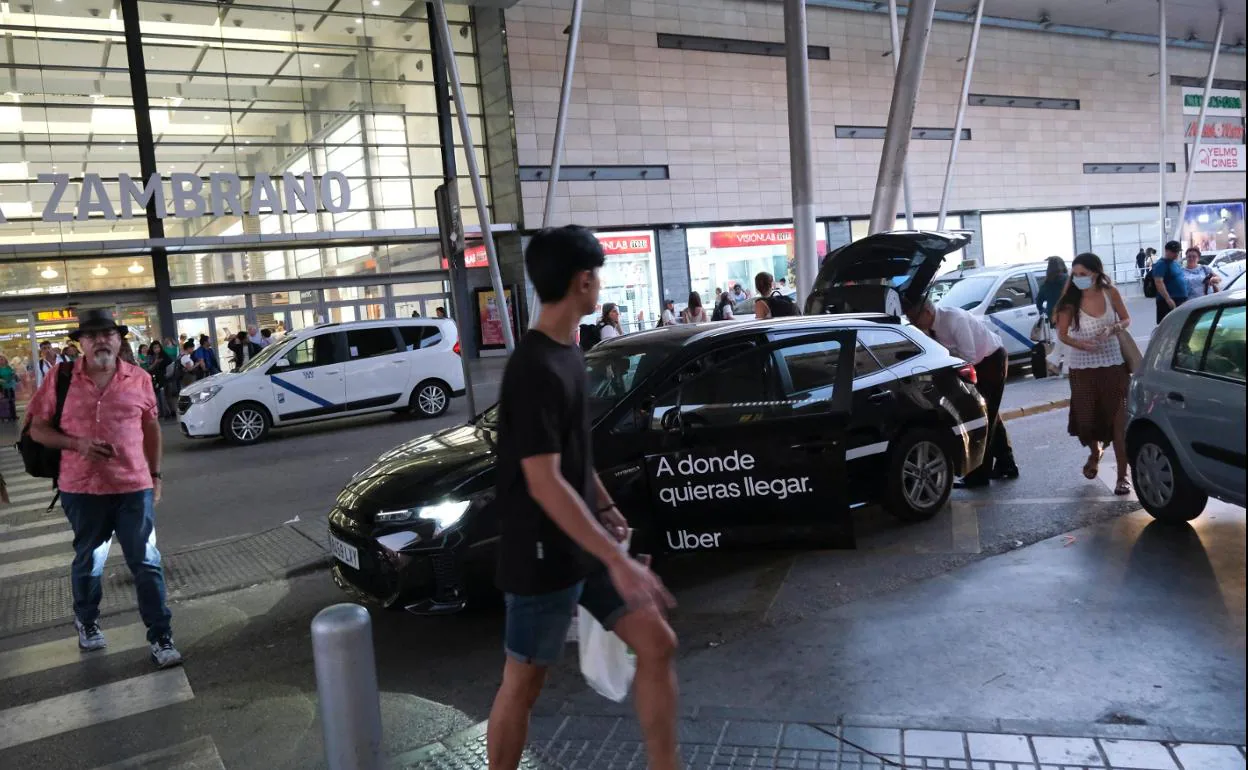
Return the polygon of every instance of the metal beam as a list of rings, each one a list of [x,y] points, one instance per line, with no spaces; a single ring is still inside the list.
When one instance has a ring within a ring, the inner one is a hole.
[[[784,0],[784,22],[788,119],[794,239],[795,273],[799,302],[803,302],[813,289],[818,270],[817,242],[814,193],[814,174],[808,57],[808,37],[805,0]]]
[[[979,0],[977,4],[974,23],[969,44],[961,92],[944,180],[938,214],[937,230],[944,230],[955,166],[969,94],[984,8],[985,0]]]
[[[900,64],[900,37],[897,0],[889,0],[890,31],[892,59],[895,78]],[[907,170],[903,165],[902,180],[904,210],[907,229],[914,230],[913,208],[910,181]]]
[[[449,53],[446,57],[446,65],[456,109],[460,130],[480,224],[483,242],[486,249],[490,277],[502,318],[502,330],[505,346],[509,354],[514,351],[515,341],[511,322],[512,316],[503,285],[497,251],[490,224],[490,214],[479,167],[476,158],[475,149],[469,117],[456,57]],[[443,0],[431,0],[436,17],[438,35],[443,51],[450,52],[454,51]]]
[[[870,223],[870,234],[885,232],[893,227],[897,212],[897,205],[913,123],[914,115],[935,9],[935,0],[913,0],[908,14],[900,51],[881,160],[876,186]]]
[[[1202,140],[1208,104],[1219,54],[1219,50],[1225,27],[1225,12],[1220,10],[1215,36],[1214,46],[1212,50],[1194,137],[1187,168],[1177,217],[1172,229],[1171,240],[1178,240],[1180,235],[1190,197],[1190,191],[1196,166],[1196,161]]]
[[[1159,154],[1158,184],[1159,190],[1159,235],[1161,242],[1158,246],[1158,253],[1163,254],[1167,235],[1166,220],[1167,199],[1166,188],[1166,152],[1168,111],[1167,104],[1168,79],[1166,41],[1167,34],[1166,11],[1166,0],[1158,0],[1159,16],[1158,50],[1159,62],[1158,82],[1159,106],[1158,150]]]

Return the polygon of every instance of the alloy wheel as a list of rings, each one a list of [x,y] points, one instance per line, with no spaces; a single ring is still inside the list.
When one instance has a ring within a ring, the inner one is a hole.
[[[231,431],[235,438],[242,442],[251,442],[256,440],[262,435],[264,428],[264,416],[257,410],[248,408],[238,411],[231,420]]]
[[[909,505],[918,510],[927,510],[939,503],[942,498],[948,482],[948,464],[944,451],[932,441],[919,441],[912,446],[904,459],[902,467],[902,480],[903,492]]]
[[[424,413],[430,415],[434,415],[438,414],[445,408],[447,399],[446,393],[441,387],[434,385],[429,385],[420,390],[417,400],[419,409]]]
[[[1172,501],[1175,491],[1175,481],[1174,470],[1166,453],[1161,447],[1153,443],[1145,443],[1140,449],[1135,461],[1137,493],[1149,506],[1159,509],[1164,508]]]

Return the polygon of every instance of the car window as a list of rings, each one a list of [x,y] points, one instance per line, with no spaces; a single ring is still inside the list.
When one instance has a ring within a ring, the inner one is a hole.
[[[399,344],[392,326],[375,328],[351,329],[347,333],[348,354],[352,360],[364,359],[379,356],[393,354],[399,352]]]
[[[1187,322],[1179,337],[1172,366],[1176,369],[1192,371],[1198,371],[1219,308],[1211,308],[1192,316]]]
[[[976,308],[982,303],[997,280],[996,276],[971,276],[963,278],[952,278],[935,281],[928,293],[934,303],[970,310]]]
[[[329,365],[341,363],[335,338],[341,336],[337,333],[326,333],[306,339],[294,346],[284,357],[290,364],[290,368],[302,368]]]
[[[883,367],[887,368],[919,355],[923,352],[921,347],[901,333],[891,329],[859,329],[857,339],[867,347]],[[856,376],[860,376],[856,371]]]
[[[751,344],[729,346],[702,356],[684,367],[674,378],[676,382],[657,400],[651,415],[651,428],[662,429],[664,417],[679,403],[681,418],[700,426],[729,426],[766,418],[774,412],[778,390],[772,350],[756,351]]]
[[[1031,306],[1035,304],[1030,282],[1026,274],[1022,274],[1009,277],[994,296],[987,312],[993,313],[1016,308]],[[1004,305],[1006,301],[1010,302],[1008,306]]]
[[[436,346],[442,341],[442,331],[435,325],[406,325],[399,327],[405,349],[409,351]]]
[[[855,379],[881,370],[882,368],[879,362],[865,346],[860,338],[856,343],[855,349],[854,372]]]
[[[1245,382],[1245,307],[1241,305],[1236,307],[1225,307],[1217,318],[1209,337],[1208,348],[1200,368],[1204,372]]]
[[[841,351],[841,343],[836,340],[822,340],[817,342],[787,346],[779,349],[778,353],[788,373],[789,385],[784,396],[793,399],[802,399],[817,394],[824,400],[830,399],[830,388],[835,384]],[[822,394],[823,389],[828,389],[828,393]]]

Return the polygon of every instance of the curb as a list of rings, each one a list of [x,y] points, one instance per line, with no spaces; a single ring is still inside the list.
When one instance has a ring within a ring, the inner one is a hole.
[[[1070,398],[1066,398],[1022,407],[1018,407],[1008,410],[1003,410],[999,412],[1000,419],[1006,421],[1034,415],[1065,408],[1069,406],[1070,402]]]

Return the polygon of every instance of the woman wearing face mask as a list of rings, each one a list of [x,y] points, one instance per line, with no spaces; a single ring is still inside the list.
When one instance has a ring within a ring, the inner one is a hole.
[[[1071,393],[1068,429],[1090,452],[1083,469],[1084,477],[1096,479],[1104,445],[1112,443],[1117,463],[1117,480],[1114,493],[1121,496],[1130,493],[1125,438],[1126,416],[1126,398],[1130,377],[1116,333],[1129,327],[1130,318],[1121,296],[1105,274],[1100,258],[1091,253],[1082,253],[1073,260],[1070,281],[1057,305],[1056,317],[1059,339],[1067,346],[1066,363],[1069,369]]]

